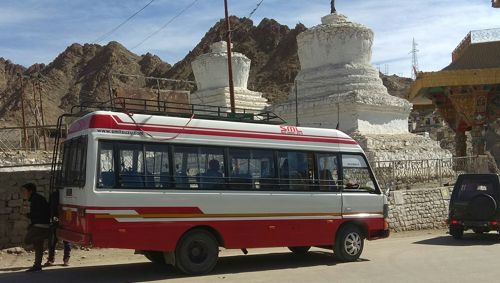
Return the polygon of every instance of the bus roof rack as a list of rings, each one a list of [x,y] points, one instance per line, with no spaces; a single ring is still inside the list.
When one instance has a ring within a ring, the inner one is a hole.
[[[274,113],[270,111],[255,112],[249,109],[237,108],[235,113],[230,112],[230,108],[217,106],[163,101],[134,98],[117,97],[104,102],[86,102],[76,105],[71,108],[71,114],[85,114],[94,111],[102,110],[120,112],[140,114],[156,115],[188,118],[193,117],[198,119],[217,120],[231,121],[253,123],[274,124],[278,125],[287,123]]]

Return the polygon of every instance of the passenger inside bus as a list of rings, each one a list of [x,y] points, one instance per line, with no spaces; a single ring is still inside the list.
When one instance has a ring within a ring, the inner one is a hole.
[[[250,170],[250,160],[248,159],[243,160],[244,164],[244,168],[241,168],[240,159],[234,157],[232,161],[232,166],[230,182],[230,189],[239,189],[244,190],[252,188],[252,176],[249,174]]]
[[[221,188],[221,184],[224,182],[223,175],[220,171],[220,164],[218,160],[214,159],[211,159],[208,164],[208,168],[206,172],[200,175],[200,188],[203,189],[219,189]]]

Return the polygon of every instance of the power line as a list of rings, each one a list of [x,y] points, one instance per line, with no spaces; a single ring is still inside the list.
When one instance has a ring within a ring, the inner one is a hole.
[[[262,4],[264,0],[260,0],[255,7],[249,14],[248,19],[252,19],[251,18],[261,5]],[[241,28],[243,26],[243,22],[240,21],[240,22],[236,28],[230,31],[230,32],[234,32]],[[234,45],[233,49],[237,47],[240,44],[238,43]]]
[[[97,43],[103,40],[113,33],[129,21],[154,2],[156,0],[152,0],[149,2],[139,10],[130,16],[125,20],[114,28],[97,38],[94,42]]]
[[[173,17],[157,30],[152,33],[133,47],[130,49],[134,49],[138,47],[148,40],[152,37],[154,36],[164,29],[176,19],[182,15],[185,12],[197,3],[200,0],[194,0],[187,6],[177,14]]]

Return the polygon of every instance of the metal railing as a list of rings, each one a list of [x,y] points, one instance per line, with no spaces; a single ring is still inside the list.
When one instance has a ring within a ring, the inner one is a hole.
[[[143,114],[185,117],[194,117],[200,119],[223,120],[254,123],[283,124],[286,122],[274,113],[269,111],[263,111],[256,113],[252,110],[241,108],[235,108],[236,113],[231,113],[230,108],[226,107],[196,104],[192,104],[146,99],[118,97],[104,102],[88,102],[73,106],[71,110],[72,114],[82,113],[98,110],[122,111]]]
[[[379,182],[382,187],[392,187],[400,185],[407,185],[431,183],[438,183],[442,185],[447,183],[450,184],[454,183],[458,175],[466,173],[479,173],[487,167],[487,161],[486,157],[480,156],[469,156],[467,157],[456,157],[440,159],[410,160],[376,161],[372,162],[374,172]]]
[[[54,135],[57,130],[56,126],[29,126],[25,127],[8,127],[0,128],[0,152],[8,152],[16,150],[23,150],[30,151],[43,150],[52,151],[54,144]],[[66,137],[67,131],[66,125],[61,131],[63,131],[62,135]]]

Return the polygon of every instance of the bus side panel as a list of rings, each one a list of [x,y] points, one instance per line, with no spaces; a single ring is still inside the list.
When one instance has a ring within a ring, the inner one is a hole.
[[[231,223],[218,223],[213,226],[222,233],[225,240],[225,248],[250,248],[273,247],[309,246],[320,245],[331,245],[333,242],[333,237],[334,233],[340,224],[340,220],[331,220],[320,219],[316,220],[278,220],[244,221],[235,221]]]
[[[92,245],[96,247],[107,248],[118,248],[144,250],[173,251],[179,238],[181,237],[183,233],[192,227],[192,223],[186,222],[167,222],[149,223],[145,222],[129,223],[120,223],[113,219],[108,219],[104,220],[94,220],[90,232],[92,235]]]
[[[224,248],[253,248],[299,246],[332,245],[335,233],[342,221],[337,220],[239,220],[217,221],[196,221],[152,223],[119,223],[114,220],[95,220],[91,226],[92,246],[106,248],[122,248],[144,250],[152,250],[171,251],[175,250],[176,244],[183,234],[190,229],[196,227],[209,227],[215,229],[221,236],[224,242]]]

